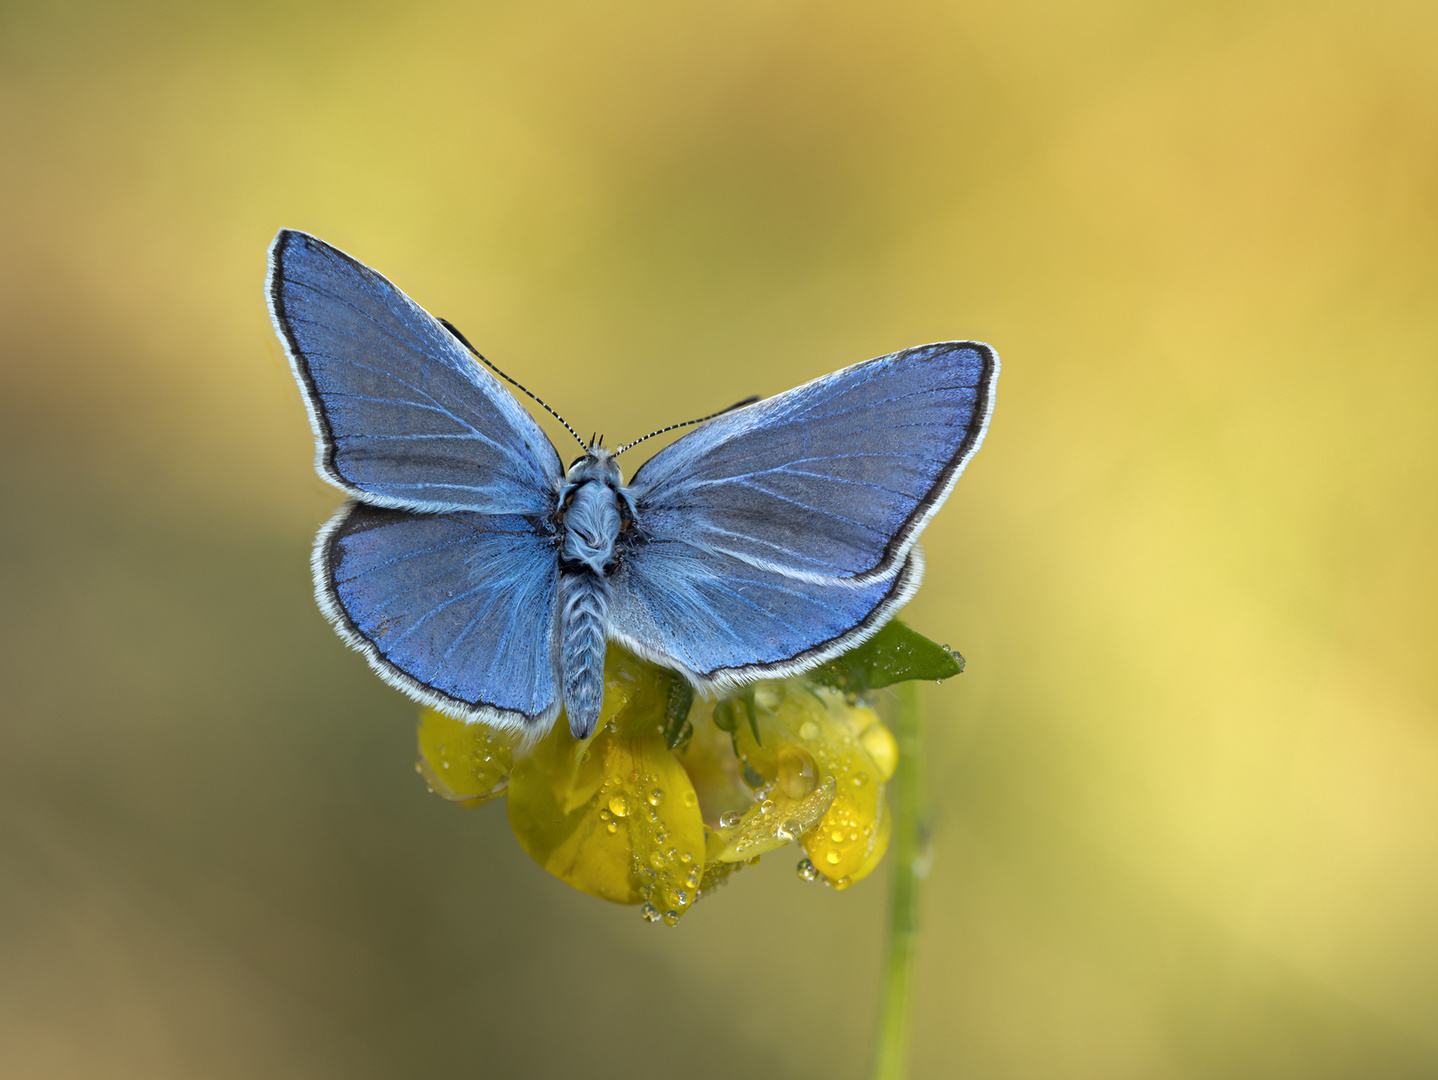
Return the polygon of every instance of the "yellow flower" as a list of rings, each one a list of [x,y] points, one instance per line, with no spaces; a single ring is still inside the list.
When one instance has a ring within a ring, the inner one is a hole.
[[[844,888],[871,872],[883,856],[891,829],[883,789],[898,760],[894,739],[867,703],[800,679],[761,683],[718,702],[696,701],[677,675],[611,645],[605,664],[606,690],[600,721],[589,740],[574,740],[562,715],[543,740],[523,751],[517,737],[425,709],[419,723],[419,769],[433,791],[468,808],[505,794],[510,824],[523,848],[545,869],[579,890],[618,903],[643,904],[645,918],[674,925],[701,895],[709,893],[745,863],[792,843],[804,850],[799,876]]]

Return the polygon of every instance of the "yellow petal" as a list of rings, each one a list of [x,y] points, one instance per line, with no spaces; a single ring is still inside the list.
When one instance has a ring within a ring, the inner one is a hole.
[[[668,674],[612,647],[606,669],[606,695],[597,733],[584,743],[573,740],[563,714],[546,737],[515,763],[507,797],[510,823],[523,848],[545,869],[581,891],[620,903],[652,902],[659,916],[675,922],[696,899],[705,864],[705,836],[696,791],[657,728],[668,698]]]
[[[843,888],[866,877],[878,866],[887,850],[893,827],[893,814],[886,808],[879,820],[879,830],[872,848],[864,861],[848,877],[846,884],[840,884],[843,879],[834,882],[835,888]]]
[[[421,710],[418,732],[419,754],[418,769],[434,793],[467,808],[476,806],[505,792],[512,766],[512,752],[517,738],[482,724],[458,720],[430,708]]]
[[[715,856],[720,863],[748,860],[797,840],[821,821],[835,797],[836,783],[834,776],[827,776],[803,798],[793,800],[777,788],[763,792],[763,797],[744,814],[737,825],[719,831],[726,846]]]
[[[811,756],[822,779],[833,779],[836,791],[822,818],[802,835],[802,845],[817,869],[833,884],[843,888],[870,872],[882,856],[888,840],[883,784],[898,760],[891,736],[870,707],[848,702],[841,693],[821,688],[805,688],[790,684],[761,684],[754,693],[758,741],[744,723],[737,726],[734,740],[746,764],[777,789],[794,782],[794,755],[801,750]],[[886,758],[882,767],[868,750],[870,744]]]
[[[522,847],[545,869],[581,891],[620,903],[639,903],[638,887],[631,870],[632,853],[627,832],[608,828],[599,815],[598,794],[603,784],[603,747],[580,748],[562,717],[546,737],[514,765],[507,800],[508,816],[513,830]],[[576,760],[586,753],[596,767],[580,776]],[[580,800],[581,791],[573,786],[577,778],[588,796]]]
[[[718,728],[711,720],[713,703],[696,700],[689,715],[693,728],[693,735],[687,746],[677,753],[678,759],[688,775],[698,796],[702,819],[711,829],[719,830],[721,818],[731,814],[741,814],[754,805],[754,789],[745,783],[741,774],[741,764],[734,751],[730,734]]]

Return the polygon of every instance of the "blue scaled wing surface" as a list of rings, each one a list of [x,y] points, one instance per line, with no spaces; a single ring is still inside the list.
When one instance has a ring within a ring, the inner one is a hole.
[[[266,293],[273,321],[305,398],[317,445],[316,466],[322,477],[359,501],[341,508],[316,538],[313,564],[317,597],[327,617],[387,682],[453,715],[519,729],[552,718],[558,711],[553,640],[556,561],[551,520],[563,471],[558,453],[529,414],[444,326],[381,275],[315,237],[283,229],[271,244]]]
[[[271,246],[266,290],[272,319],[303,392],[317,443],[317,468],[323,478],[355,498],[372,504],[426,511],[465,509],[488,513],[550,513],[563,469],[557,451],[523,406],[438,321],[378,273],[313,236],[282,229]]]
[[[913,545],[983,440],[991,413],[1000,361],[992,349],[978,342],[949,342],[916,347],[852,366],[755,404],[723,414],[660,451],[639,469],[629,487],[642,537],[615,573],[610,609],[611,630],[630,649],[685,670],[700,684],[726,687],[761,677],[784,676],[810,668],[869,638],[912,594],[922,575],[922,560]]]
[[[321,530],[314,552],[316,585],[321,605],[348,642],[359,649],[385,679],[415,697],[451,714],[516,729],[550,721],[558,711],[553,631],[557,569],[552,538],[542,521],[515,515],[496,515],[462,511],[427,515],[350,502]]]

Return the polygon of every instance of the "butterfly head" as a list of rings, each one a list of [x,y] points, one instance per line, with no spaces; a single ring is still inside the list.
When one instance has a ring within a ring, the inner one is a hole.
[[[589,445],[585,454],[575,459],[568,468],[565,480],[565,488],[572,488],[590,481],[597,481],[617,489],[623,486],[623,478],[615,459],[615,453],[596,445]]]

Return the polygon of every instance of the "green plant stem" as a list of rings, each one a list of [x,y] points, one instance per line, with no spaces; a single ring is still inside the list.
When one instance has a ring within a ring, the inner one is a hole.
[[[894,730],[899,753],[896,772],[890,784],[890,809],[894,816],[890,853],[892,872],[887,938],[883,961],[877,1030],[871,1076],[876,1080],[904,1080],[908,1073],[912,972],[917,933],[917,908],[921,850],[922,815],[921,754],[921,707],[918,683],[911,681],[898,685]]]

